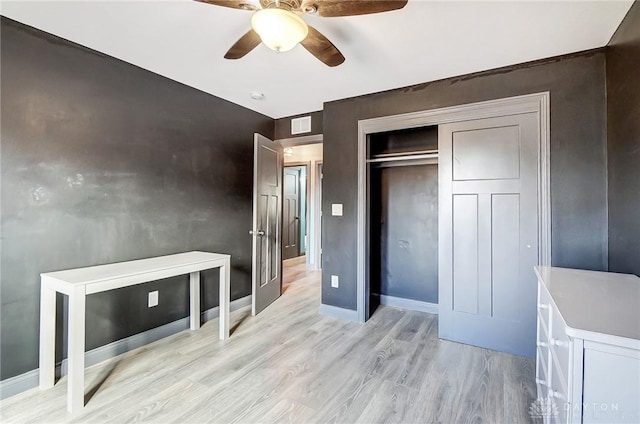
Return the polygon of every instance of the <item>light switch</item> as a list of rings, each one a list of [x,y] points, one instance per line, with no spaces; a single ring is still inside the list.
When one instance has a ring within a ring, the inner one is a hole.
[[[336,275],[331,275],[331,287],[334,288],[339,288],[339,277]]]
[[[153,291],[148,293],[148,307],[150,308],[158,305],[158,291]]]
[[[343,204],[332,204],[332,216],[342,216],[343,214]]]

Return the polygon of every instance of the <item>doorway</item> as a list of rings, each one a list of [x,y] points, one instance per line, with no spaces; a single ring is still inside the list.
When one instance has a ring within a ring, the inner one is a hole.
[[[299,258],[295,261],[302,261],[306,268],[313,270],[319,270],[321,266],[320,250],[321,220],[321,167],[323,156],[322,136],[314,136],[313,142],[296,145],[292,140],[284,140],[280,142],[285,146],[284,155],[284,166],[286,170],[286,184],[295,185],[295,178],[306,180],[297,190],[298,195],[299,213],[296,221],[292,211],[295,211],[294,201],[282,200],[291,204],[289,218],[285,217],[284,225],[294,229],[290,233],[290,240],[283,243],[283,253],[285,245],[299,244],[297,249],[289,248],[287,254],[282,257],[287,258],[284,267],[294,258]],[[295,198],[295,187],[284,190],[290,194],[289,198]],[[298,224],[300,228],[296,237],[294,233]],[[288,206],[283,203],[284,208]]]
[[[371,134],[369,138],[368,159],[369,212],[368,216],[370,309],[372,315],[379,304],[433,313],[437,312],[438,290],[438,126]]]
[[[286,228],[288,241],[283,242],[283,290],[287,290],[291,281],[297,281],[318,271],[321,267],[320,247],[321,221],[321,168],[323,153],[322,135],[316,135],[298,139],[280,140],[284,148],[284,168],[283,175],[285,179],[285,195],[283,199],[283,223]],[[297,221],[294,214],[298,210]],[[297,244],[297,248],[293,248],[293,244]]]

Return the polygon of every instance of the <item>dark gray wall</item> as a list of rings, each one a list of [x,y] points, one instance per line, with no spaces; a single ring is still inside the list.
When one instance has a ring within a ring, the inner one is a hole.
[[[373,296],[370,300],[370,313],[379,300],[375,296],[379,294],[434,303],[438,303],[438,190],[437,165],[422,165],[400,166],[396,163],[386,164],[369,164],[369,275],[370,290]],[[367,152],[369,159],[382,154],[417,152],[438,148],[438,126],[427,127],[371,134],[367,144]]]
[[[372,168],[370,174],[370,216],[371,222],[370,245],[370,285],[372,293],[438,304],[438,165],[415,165]]]
[[[323,134],[323,113],[321,110],[313,112],[297,115],[281,118],[275,120],[275,139],[283,139],[295,137],[302,137],[312,135]],[[302,134],[294,135],[291,134],[291,120],[300,117],[311,115],[311,132]]]
[[[323,216],[323,268],[322,301],[327,304],[352,309],[356,309],[357,175],[357,130],[358,120],[546,91],[550,91],[551,134],[552,260],[554,265],[599,270],[606,270],[608,265],[607,250],[605,63],[605,53],[601,50],[597,50],[428,83],[391,91],[326,103],[324,109],[324,153],[323,210],[330,210],[331,203],[344,203],[343,217]],[[331,274],[340,276],[340,289],[331,288],[329,278]]]
[[[636,1],[619,27],[606,50],[608,133],[608,177],[609,221],[609,270],[614,272],[633,273],[640,276],[640,2]]]
[[[251,228],[252,180],[253,135],[256,131],[273,138],[274,120],[120,61],[11,21],[2,17],[1,86],[2,93],[1,164],[2,225],[1,286],[1,379],[8,378],[38,367],[39,272],[135,259],[198,249],[232,254],[231,299],[250,294],[251,240],[246,231]],[[87,348],[90,349],[187,316],[188,310],[188,282],[186,276],[90,296],[87,302]],[[207,272],[203,279],[203,309],[217,305],[217,272]],[[159,290],[159,306],[149,309],[146,305],[148,291]]]

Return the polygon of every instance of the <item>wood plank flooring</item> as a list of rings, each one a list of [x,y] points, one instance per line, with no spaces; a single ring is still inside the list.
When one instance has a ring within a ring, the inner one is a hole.
[[[529,423],[528,408],[535,395],[534,364],[531,360],[438,339],[437,315],[381,306],[365,325],[322,316],[318,312],[320,297],[320,272],[306,270],[304,262],[293,260],[293,265],[285,268],[283,296],[257,317],[251,317],[249,307],[231,313],[232,336],[226,341],[217,341],[217,320],[209,321],[199,330],[182,332],[87,369],[86,378],[88,404],[81,413],[72,416],[66,412],[66,378],[62,378],[53,389],[42,391],[34,389],[0,402],[0,421],[7,423],[285,423]]]

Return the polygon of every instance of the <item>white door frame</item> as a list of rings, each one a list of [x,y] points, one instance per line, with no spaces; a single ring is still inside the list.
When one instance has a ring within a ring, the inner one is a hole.
[[[551,263],[551,214],[550,191],[550,129],[549,92],[525,95],[443,108],[368,119],[358,121],[358,187],[357,220],[357,307],[358,321],[365,322],[367,314],[366,308],[369,295],[369,286],[366,280],[366,255],[368,254],[366,221],[367,211],[367,170],[366,157],[368,136],[375,133],[413,128],[501,116],[528,113],[537,113],[539,127],[538,150],[538,263],[548,267]]]
[[[314,187],[315,205],[313,212],[314,216],[315,229],[314,252],[315,252],[314,265],[314,269],[318,270],[322,269],[322,264],[321,262],[322,254],[322,188],[323,178],[321,168],[323,165],[323,161],[315,162],[315,183]]]
[[[318,165],[323,161],[311,161],[310,163],[306,162],[299,163],[309,164],[308,171],[308,180],[310,184],[308,186],[308,210],[307,219],[309,223],[313,216],[313,241],[309,237],[308,248],[312,246],[313,256],[313,261],[308,251],[306,261],[307,265],[313,265],[313,269],[317,270],[321,269],[321,210],[322,206],[321,201],[323,199],[317,197],[317,190],[320,183],[317,173]],[[323,134],[316,134],[314,135],[303,136],[274,140],[284,147],[282,148],[323,143]],[[310,235],[312,229],[308,226]],[[288,163],[283,166],[288,166]],[[313,200],[310,196],[313,195]]]

